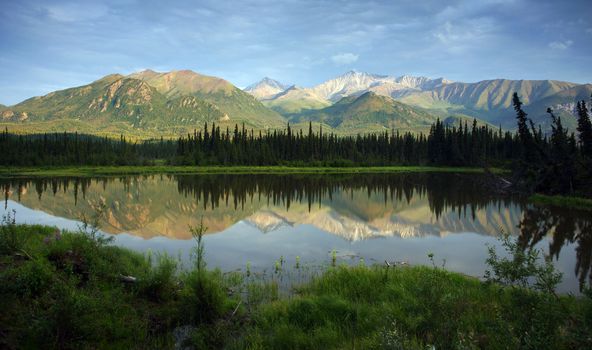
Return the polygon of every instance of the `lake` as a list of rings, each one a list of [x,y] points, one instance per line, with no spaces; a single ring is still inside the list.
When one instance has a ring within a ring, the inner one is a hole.
[[[557,267],[565,275],[558,291],[577,294],[582,284],[589,283],[592,249],[592,219],[589,212],[529,204],[521,197],[496,195],[483,188],[481,175],[440,173],[393,173],[387,174],[275,175],[164,175],[82,178],[0,179],[5,195],[3,214],[15,211],[17,223],[35,223],[76,230],[83,215],[92,216],[99,203],[106,203],[106,211],[100,225],[102,232],[115,237],[114,244],[145,252],[165,252],[187,263],[194,243],[188,227],[203,223],[207,228],[205,239],[207,266],[227,271],[251,269],[262,273],[272,271],[277,261],[283,260],[287,266],[293,266],[298,256],[303,265],[316,266],[331,263],[334,254],[338,263],[393,263],[435,265],[476,277],[482,277],[486,268],[487,246],[494,246],[501,252],[498,236],[505,232],[517,237],[523,247],[536,247],[551,255]],[[433,262],[427,256],[434,253]]]

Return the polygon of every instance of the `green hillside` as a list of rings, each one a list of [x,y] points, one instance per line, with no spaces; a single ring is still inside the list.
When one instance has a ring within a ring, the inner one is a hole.
[[[192,130],[205,122],[220,121],[227,119],[226,115],[215,105],[192,96],[178,97],[169,99],[147,83],[137,79],[127,78],[120,75],[109,75],[88,85],[54,92],[41,97],[34,97],[2,111],[2,121],[13,130],[30,131],[74,131],[113,134],[123,133],[135,135],[174,133],[187,130]]]
[[[358,97],[350,96],[342,99],[333,105],[317,111],[308,111],[299,115],[291,117],[291,121],[297,122],[312,121],[323,122],[340,131],[375,131],[388,129],[409,130],[427,130],[432,123],[436,120],[436,117],[418,108],[409,106],[400,102],[396,101],[389,97],[378,95],[372,92],[368,92]]]
[[[303,89],[293,86],[276,95],[272,99],[262,100],[263,104],[268,107],[285,116],[290,116],[308,110],[322,109],[331,105],[331,102],[315,94],[310,89]]]
[[[224,80],[219,78],[202,75],[189,70],[174,71],[166,73],[159,73],[149,70],[131,74],[129,77],[142,80],[169,98],[177,98],[183,96],[193,96],[216,105],[227,116],[226,120],[233,124],[243,122],[251,127],[262,129],[281,127],[285,126],[285,120],[277,113],[267,108],[252,96]]]
[[[481,123],[508,129],[515,129],[515,113],[511,104],[512,93],[517,92],[524,103],[524,108],[536,124],[541,124],[544,130],[549,130],[549,117],[546,112],[547,107],[553,108],[570,130],[575,131],[576,119],[574,113],[576,100],[588,99],[592,91],[592,86],[549,80],[490,80],[473,83],[447,83],[422,91],[408,91],[395,99],[372,92],[355,93],[332,104],[309,89],[292,86],[268,99],[260,101],[225,80],[185,70],[162,73],[146,70],[126,76],[115,74],[109,75],[87,85],[53,92],[43,96],[31,98],[13,106],[0,106],[0,126],[18,133],[78,131],[91,134],[115,136],[122,134],[137,138],[174,137],[202,128],[205,122],[214,122],[224,130],[244,123],[247,128],[257,130],[284,129],[288,120],[295,129],[307,129],[310,121],[323,125],[324,130],[342,135],[385,131],[393,128],[402,131],[427,131],[437,117],[454,126],[461,120],[471,122],[475,118]]]
[[[12,131],[25,133],[75,131],[103,135],[115,135],[124,134],[137,137],[174,137],[201,128],[205,122],[215,122],[223,128],[245,123],[245,127],[257,129],[278,128],[284,127],[285,121],[279,114],[265,107],[252,97],[224,80],[200,75],[190,71],[177,71],[169,73],[158,73],[151,71],[144,71],[126,77],[118,74],[108,75],[88,85],[53,92],[43,96],[31,98],[13,106],[0,108],[0,123]]]

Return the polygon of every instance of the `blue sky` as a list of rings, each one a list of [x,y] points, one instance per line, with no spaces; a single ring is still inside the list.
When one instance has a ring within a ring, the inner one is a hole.
[[[104,1],[0,0],[0,103],[11,105],[32,96],[44,94],[54,90],[85,84],[111,73],[128,73],[147,68],[159,71],[187,69],[224,78],[242,88],[266,76],[302,86],[311,86],[352,69],[380,74],[397,75],[409,74],[471,82],[492,78],[565,80],[583,83],[592,81],[592,1],[499,0],[469,1],[452,0],[354,1],[265,0],[151,1],[132,0]]]

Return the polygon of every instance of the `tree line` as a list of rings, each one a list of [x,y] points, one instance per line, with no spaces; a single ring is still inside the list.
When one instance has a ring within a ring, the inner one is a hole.
[[[6,129],[0,135],[0,164],[11,166],[114,165],[148,165],[158,162],[175,165],[262,165],[324,166],[436,165],[441,166],[492,166],[513,167],[515,181],[524,191],[558,194],[577,194],[592,195],[589,182],[592,177],[592,129],[588,107],[584,100],[577,103],[578,124],[577,133],[568,131],[552,110],[548,110],[553,125],[549,136],[536,127],[522,107],[522,103],[515,92],[513,100],[517,121],[517,132],[504,131],[487,125],[479,125],[475,119],[471,124],[461,121],[455,125],[446,124],[439,120],[434,123],[427,134],[407,132],[403,133],[393,130],[363,135],[344,136],[323,132],[322,125],[315,131],[310,123],[307,131],[292,129],[288,123],[286,130],[275,130],[264,133],[236,125],[233,130],[221,128],[213,123],[175,140],[128,141],[123,135],[118,139],[73,133],[18,135],[10,133]]]
[[[287,130],[277,130],[264,134],[236,126],[232,132],[228,128],[224,131],[214,124],[205,124],[203,129],[178,139],[177,154],[172,161],[176,164],[193,165],[289,165],[342,166],[355,165],[362,166],[375,165],[425,165],[480,166],[485,162],[497,164],[503,164],[512,158],[519,143],[515,135],[507,131],[496,130],[486,125],[479,126],[475,119],[470,127],[467,122],[452,126],[446,125],[438,119],[430,128],[429,134],[400,133],[394,130],[371,134],[340,137],[332,133],[323,133],[322,124],[316,132],[310,123],[307,134],[303,130],[293,131],[288,123]]]
[[[176,142],[171,140],[149,140],[137,142],[128,141],[123,135],[118,139],[66,132],[24,135],[11,134],[6,128],[0,135],[0,164],[7,166],[64,166],[87,165],[143,165],[153,164],[155,159],[165,159],[173,157],[176,151]]]
[[[273,165],[316,166],[421,165],[479,166],[486,164],[504,165],[513,158],[520,144],[516,135],[507,131],[496,130],[486,125],[479,125],[475,119],[470,127],[467,122],[452,126],[437,120],[431,127],[428,134],[400,133],[394,130],[364,135],[350,136],[338,136],[332,133],[324,133],[321,126],[316,132],[310,123],[307,133],[293,131],[289,123],[286,130],[276,130],[264,133],[236,125],[232,133],[227,127],[224,132],[214,123],[204,125],[203,129],[174,140],[159,140],[129,141],[123,135],[118,139],[73,133],[60,133],[25,135],[12,134],[6,129],[0,135],[0,165],[17,166],[116,165],[132,165],[153,164],[157,159],[172,165]]]

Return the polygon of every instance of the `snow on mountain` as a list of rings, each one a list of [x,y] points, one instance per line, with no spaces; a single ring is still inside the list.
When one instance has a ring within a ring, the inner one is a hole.
[[[260,81],[245,88],[244,91],[252,95],[259,100],[272,98],[274,96],[284,91],[290,87],[290,85],[284,84],[276,80],[266,77]]]
[[[405,94],[410,91],[420,91],[432,89],[449,82],[442,78],[436,79],[432,79],[425,77],[417,77],[405,75],[398,77],[371,74],[362,72],[351,71],[334,79],[329,80],[310,89],[321,97],[333,101],[337,101],[344,97],[352,95],[359,95],[368,91],[372,91],[378,94],[393,97],[398,97]]]

